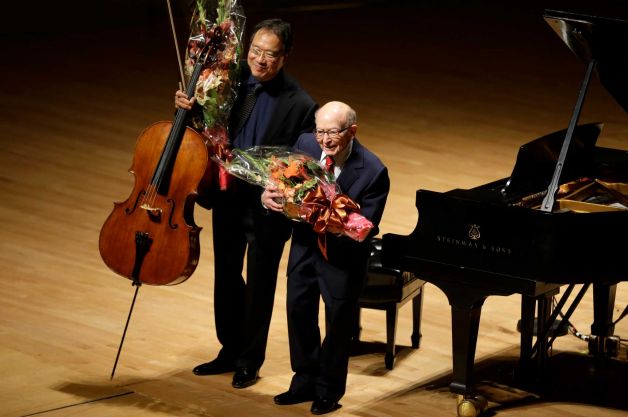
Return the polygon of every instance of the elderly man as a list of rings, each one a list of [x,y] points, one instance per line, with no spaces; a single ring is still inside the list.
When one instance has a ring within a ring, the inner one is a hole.
[[[276,404],[287,405],[313,400],[311,410],[312,414],[325,414],[340,407],[338,402],[345,392],[348,367],[351,329],[357,314],[357,301],[365,280],[369,250],[368,240],[358,242],[344,236],[327,235],[327,260],[322,254],[317,243],[317,236],[310,224],[297,223],[294,227],[288,266],[287,307],[289,339],[292,369],[294,373],[289,390],[273,398]],[[346,104],[339,102],[330,102],[321,107],[316,114],[316,128],[314,132],[301,135],[294,148],[320,160],[334,172],[342,192],[359,204],[363,215],[373,222],[375,226],[370,235],[377,235],[377,226],[382,216],[390,185],[387,169],[378,158],[361,144],[355,137],[357,129],[355,112]],[[270,209],[281,212],[280,194],[274,186],[268,186],[262,196],[262,203]],[[327,327],[325,338],[322,342],[318,322],[319,300],[321,294],[325,305]]]
[[[193,371],[197,375],[212,375],[236,370],[231,384],[236,388],[245,388],[255,383],[264,359],[272,313],[278,269],[284,246],[291,233],[290,221],[279,213],[268,213],[260,203],[260,188],[236,179],[228,191],[216,191],[213,196],[213,230],[215,281],[214,290],[214,311],[217,335],[222,347],[217,357],[212,361],[198,365]],[[230,118],[229,132],[234,147],[243,148],[259,145],[293,145],[301,133],[312,130],[317,105],[295,80],[282,71],[292,47],[291,25],[279,19],[269,19],[261,22],[254,28],[242,77],[242,86]],[[188,100],[184,91],[176,91],[175,106],[191,110],[195,99]],[[244,110],[249,94],[254,94],[256,99],[250,113]],[[246,252],[247,281],[241,276]]]

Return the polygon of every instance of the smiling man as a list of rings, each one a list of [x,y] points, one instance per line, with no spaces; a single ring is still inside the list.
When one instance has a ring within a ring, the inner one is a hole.
[[[231,384],[236,388],[245,388],[255,383],[264,360],[274,300],[278,269],[284,246],[291,233],[290,221],[281,213],[269,212],[260,204],[261,189],[235,178],[231,187],[224,191],[212,190],[214,257],[214,314],[217,335],[222,347],[215,360],[196,366],[193,371],[197,375],[212,375],[236,370]],[[316,102],[283,70],[292,47],[291,25],[279,19],[269,19],[261,22],[253,29],[246,62],[241,75],[241,86],[229,120],[229,134],[233,147],[240,148],[262,145],[292,146],[301,133],[313,131]],[[193,109],[195,99],[188,100],[184,91],[176,91],[175,104],[178,108]],[[242,276],[246,253],[247,280]]]
[[[327,258],[320,252],[317,236],[310,223],[295,223],[288,264],[287,309],[291,365],[294,373],[289,390],[276,396],[274,400],[277,405],[289,405],[312,400],[311,413],[316,414],[327,414],[339,408],[338,400],[345,394],[351,333],[357,316],[358,300],[366,275],[368,257],[370,252],[369,237],[360,243],[346,236],[337,236],[326,233]],[[375,225],[369,236],[378,234],[378,225],[383,213],[390,185],[387,169],[379,159],[356,139],[356,112],[345,103],[334,101],[321,106],[316,115],[316,127],[313,132],[301,135],[294,148],[320,160],[329,170],[333,169],[341,192],[360,205],[360,212]],[[279,212],[283,209],[278,199],[282,194],[270,184],[262,195],[264,206]],[[323,342],[318,324],[319,302],[321,295],[325,305],[327,328]]]

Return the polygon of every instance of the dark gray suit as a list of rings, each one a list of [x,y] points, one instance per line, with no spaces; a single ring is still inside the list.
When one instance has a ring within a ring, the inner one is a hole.
[[[296,392],[309,391],[321,397],[337,401],[345,393],[351,332],[357,312],[357,300],[364,282],[369,252],[368,238],[361,242],[354,241],[350,237],[327,234],[327,261],[318,248],[317,235],[309,224],[298,223],[294,225],[288,268],[288,283],[287,304],[291,362],[294,375],[290,390]],[[390,185],[387,169],[376,156],[354,139],[352,150],[337,180],[342,192],[359,204],[363,215],[373,222],[376,227],[371,232],[371,236],[378,233],[377,227],[383,213]],[[305,152],[319,160],[322,152],[312,133],[301,135],[294,148]],[[318,322],[319,299],[320,294],[325,302],[326,320],[329,326],[322,344]]]

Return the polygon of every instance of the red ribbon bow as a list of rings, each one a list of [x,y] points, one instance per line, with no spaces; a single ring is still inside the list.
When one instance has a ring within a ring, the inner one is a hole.
[[[321,251],[327,261],[326,232],[335,233],[341,233],[344,228],[344,223],[348,220],[349,213],[359,211],[359,205],[346,195],[337,193],[330,201],[326,196],[321,186],[319,184],[315,189],[309,192],[304,198],[302,204],[309,209],[305,217],[306,220],[313,225],[313,229],[318,235],[318,244]]]

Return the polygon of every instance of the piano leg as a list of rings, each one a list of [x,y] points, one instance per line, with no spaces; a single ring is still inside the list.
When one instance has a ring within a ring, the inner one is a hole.
[[[589,340],[589,354],[597,356],[604,356],[617,357],[619,346],[619,337],[614,336],[613,312],[615,303],[616,289],[616,284],[608,284],[598,283],[593,285],[594,320],[591,326],[591,336]]]
[[[532,344],[534,333],[534,321],[536,302],[535,298],[524,295],[522,295],[521,305],[520,338],[520,356],[519,365],[521,376],[523,380],[529,380],[531,376],[530,369],[530,364],[532,356]]]
[[[459,394],[457,410],[459,417],[476,417],[487,409],[488,403],[485,398],[476,394],[473,386],[474,362],[482,306],[487,296],[471,297],[467,294],[456,298],[449,292],[445,292],[448,294],[452,313],[452,336],[453,358],[453,380],[450,386],[451,392]]]
[[[486,297],[484,297],[470,306],[463,306],[452,303],[451,307],[452,315],[452,334],[453,356],[453,381],[450,385],[450,390],[454,393],[464,395],[473,394],[473,378],[474,360],[477,343],[481,309]]]
[[[438,286],[447,296],[451,306],[452,316],[453,377],[453,381],[450,385],[450,391],[459,395],[457,411],[459,417],[474,417],[484,412],[488,406],[488,401],[474,390],[474,361],[482,306],[489,294],[481,290],[473,290],[467,287],[463,289],[457,285],[434,280],[434,284]],[[551,307],[551,299],[558,291],[559,285],[551,285],[537,288],[529,295],[523,294],[522,305],[522,349],[529,353],[525,356],[530,360],[533,352],[532,343],[534,320],[534,310],[538,303],[539,321],[542,327],[536,330],[547,336],[546,328]],[[543,369],[544,363],[542,357],[547,354],[547,338],[542,336],[539,347],[543,353],[536,364],[536,369]]]
[[[520,340],[519,379],[523,382],[535,383],[544,379],[543,375],[547,358],[548,342],[548,328],[553,324],[548,321],[551,313],[552,298],[559,290],[555,290],[532,297],[524,294],[522,296],[520,329],[521,333]],[[537,340],[537,350],[533,349],[533,338],[536,334]],[[533,329],[536,321],[537,329]],[[535,308],[537,308],[536,317],[535,321]]]

